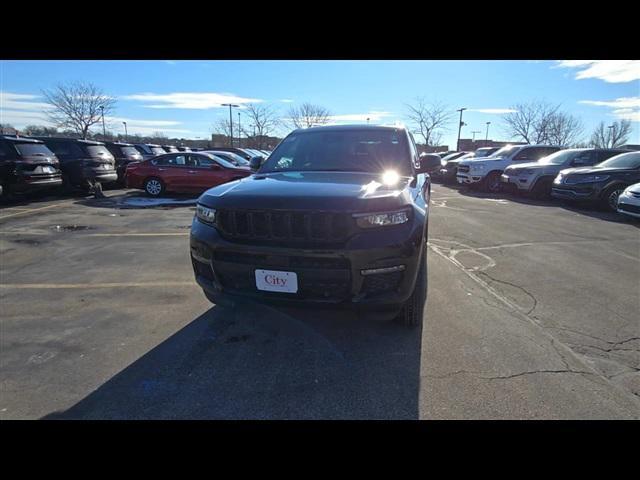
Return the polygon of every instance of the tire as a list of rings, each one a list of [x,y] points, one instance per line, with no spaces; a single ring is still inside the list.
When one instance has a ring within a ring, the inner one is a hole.
[[[156,177],[151,177],[146,179],[143,186],[145,191],[149,196],[154,197],[158,197],[165,192],[165,186],[162,180]]]
[[[397,322],[407,327],[413,328],[422,324],[426,300],[427,280],[427,249],[425,243],[421,254],[420,265],[415,284],[414,289],[411,295],[404,305],[396,318]]]
[[[613,212],[617,212],[617,202],[619,195],[623,192],[626,187],[621,185],[615,185],[615,186],[608,188],[602,196],[602,206],[607,210]]]
[[[549,178],[542,178],[537,180],[533,187],[531,191],[531,196],[536,199],[540,199],[541,200],[550,198],[552,182],[553,180]]]
[[[495,171],[490,173],[489,173],[481,183],[481,189],[486,192],[491,193],[499,193],[502,189],[502,184],[500,178],[501,173]]]

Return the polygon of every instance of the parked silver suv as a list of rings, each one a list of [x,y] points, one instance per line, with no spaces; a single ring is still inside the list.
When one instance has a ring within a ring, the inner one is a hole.
[[[574,167],[591,166],[604,161],[613,156],[626,152],[627,150],[615,149],[577,148],[561,150],[542,158],[536,162],[514,164],[506,167],[501,177],[504,188],[524,193],[529,193],[538,198],[546,198],[550,196],[553,180],[561,170]]]

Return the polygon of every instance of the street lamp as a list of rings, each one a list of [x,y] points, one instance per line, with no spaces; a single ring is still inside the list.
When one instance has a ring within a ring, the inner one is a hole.
[[[474,144],[475,142],[475,134],[477,133],[481,133],[481,131],[472,131],[471,133],[473,134],[472,141]]]
[[[105,118],[104,120],[104,105],[103,107],[102,105],[98,107],[101,109],[102,120],[103,128],[103,141],[107,140],[106,139]]]
[[[608,148],[613,148],[613,141],[612,134],[612,130],[615,126],[613,124],[609,126],[607,126],[608,130],[608,134],[607,145]],[[611,145],[609,145],[609,142],[611,142]]]
[[[462,118],[463,111],[467,109],[468,108],[464,107],[455,111],[460,112],[460,116],[459,127],[457,143],[457,151],[461,150],[460,149],[460,144],[459,146],[460,139],[461,129],[463,125]]]
[[[486,123],[486,135],[485,142],[488,143],[488,137],[489,125],[492,123],[489,121],[487,122]]]
[[[230,129],[230,134],[229,138],[230,142],[230,146],[233,147],[233,134],[232,113],[232,108],[235,107],[239,107],[239,105],[233,104],[221,104],[221,106],[228,106],[229,108]]]
[[[241,145],[241,127],[240,112],[237,112],[238,118],[238,146],[240,149]]]
[[[127,122],[126,121],[121,122],[123,123],[125,130],[125,143],[128,142],[127,124]]]

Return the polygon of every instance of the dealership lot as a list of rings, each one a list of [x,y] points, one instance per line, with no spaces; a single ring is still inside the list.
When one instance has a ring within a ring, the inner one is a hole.
[[[410,331],[393,324],[374,324],[345,311],[280,308],[251,305],[230,309],[210,305],[194,282],[189,256],[188,235],[194,207],[186,197],[177,206],[163,205],[151,208],[132,191],[110,190],[104,200],[68,197],[11,205],[0,210],[0,273],[1,333],[0,418],[154,418],[363,419],[506,418],[544,419],[640,418],[640,223],[613,214],[566,207],[556,203],[480,194],[434,184],[431,212],[428,295],[424,328]]]

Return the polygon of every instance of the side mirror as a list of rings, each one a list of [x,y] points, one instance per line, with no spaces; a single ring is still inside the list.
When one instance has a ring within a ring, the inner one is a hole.
[[[416,169],[416,173],[431,173],[441,168],[441,160],[440,156],[433,154],[427,154],[425,153],[420,155],[419,160],[419,165]]]
[[[254,172],[258,170],[262,164],[264,160],[264,157],[260,156],[256,156],[251,158],[249,162],[249,166],[250,170]]]

